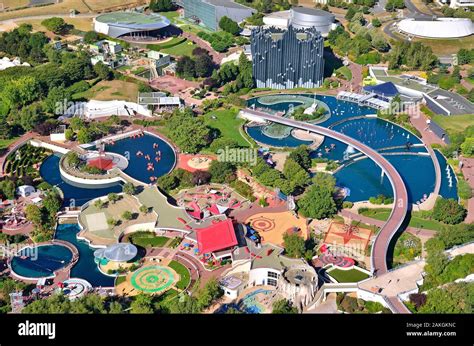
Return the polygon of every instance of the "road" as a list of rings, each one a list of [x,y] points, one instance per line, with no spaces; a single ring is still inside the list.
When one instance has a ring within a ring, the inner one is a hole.
[[[390,242],[395,234],[400,231],[407,215],[409,206],[407,191],[404,183],[398,171],[381,155],[378,152],[364,144],[357,141],[352,138],[340,133],[327,128],[274,115],[250,109],[246,109],[241,112],[243,116],[248,115],[248,118],[258,118],[304,130],[313,132],[336,139],[357,149],[375,162],[387,176],[392,186],[395,201],[394,208],[389,218],[382,227],[376,238],[372,247],[371,260],[373,275],[380,275],[388,272],[387,256],[389,249]]]

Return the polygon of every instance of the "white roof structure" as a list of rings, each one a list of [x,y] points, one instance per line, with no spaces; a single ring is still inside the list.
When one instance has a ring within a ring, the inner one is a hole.
[[[103,248],[99,249],[94,252],[94,256],[98,258],[105,258],[108,260],[118,262],[126,262],[132,259],[137,255],[138,251],[137,247],[135,245],[128,243],[118,243],[108,246],[107,248]]]
[[[28,196],[36,191],[34,187],[30,185],[21,185],[23,186],[19,186],[16,190],[16,193],[24,197]]]
[[[21,62],[19,58],[15,58],[11,60],[7,57],[2,57],[4,58],[0,59],[0,71],[2,71],[9,68],[17,66],[32,66],[26,62],[22,63]]]
[[[80,116],[85,118],[92,119],[114,115],[123,116],[134,116],[136,113],[145,116],[151,116],[152,114],[150,110],[143,106],[133,102],[129,102],[121,100],[106,101],[90,100],[92,101],[79,103],[71,107],[64,113],[64,117]]]
[[[466,18],[437,18],[432,20],[428,19],[422,19],[410,18],[401,20],[398,24],[398,28],[403,32],[407,34],[420,37],[435,38],[454,38],[465,37],[474,34],[474,25],[470,19]]]

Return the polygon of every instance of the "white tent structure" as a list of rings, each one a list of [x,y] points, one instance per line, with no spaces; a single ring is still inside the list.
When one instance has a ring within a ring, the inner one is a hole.
[[[16,190],[16,194],[23,197],[27,197],[36,192],[35,188],[33,186],[29,185],[21,185],[23,186],[19,186]]]
[[[457,38],[469,36],[474,33],[474,25],[470,19],[466,18],[445,18],[425,19],[410,18],[401,20],[398,24],[398,29],[406,34],[418,37],[435,38]]]
[[[9,68],[17,66],[32,66],[26,62],[22,63],[21,62],[19,58],[15,58],[11,60],[7,57],[2,57],[4,58],[0,59],[0,71],[2,71]]]
[[[68,118],[75,116],[83,117],[88,119],[92,119],[110,116],[114,115],[131,117],[137,114],[150,117],[152,116],[152,112],[146,107],[136,103],[121,100],[105,101],[92,100],[88,102],[83,102],[75,105],[66,110],[63,117]]]

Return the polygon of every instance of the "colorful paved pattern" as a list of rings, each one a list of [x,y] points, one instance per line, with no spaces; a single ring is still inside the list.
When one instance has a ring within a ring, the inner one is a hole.
[[[131,278],[131,282],[134,288],[141,291],[149,293],[155,293],[164,291],[170,288],[177,279],[173,273],[169,268],[158,266],[148,266],[142,268],[138,270],[133,274]]]
[[[329,264],[333,264],[335,266],[342,268],[347,268],[352,267],[355,263],[353,259],[346,257],[339,256],[335,256],[328,254],[327,254],[320,256],[320,258],[321,262],[325,265]]]

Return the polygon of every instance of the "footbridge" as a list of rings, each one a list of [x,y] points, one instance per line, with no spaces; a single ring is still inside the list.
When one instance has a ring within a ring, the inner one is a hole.
[[[372,274],[379,275],[388,272],[387,257],[390,243],[394,235],[400,230],[408,212],[409,203],[407,191],[404,183],[398,171],[383,156],[373,149],[366,145],[348,136],[330,129],[304,122],[268,114],[260,111],[247,108],[240,111],[240,117],[255,120],[256,118],[289,126],[316,133],[333,138],[353,147],[361,152],[374,161],[381,169],[383,174],[387,175],[392,187],[394,195],[394,207],[386,223],[384,224],[376,238],[371,251],[371,258]]]

